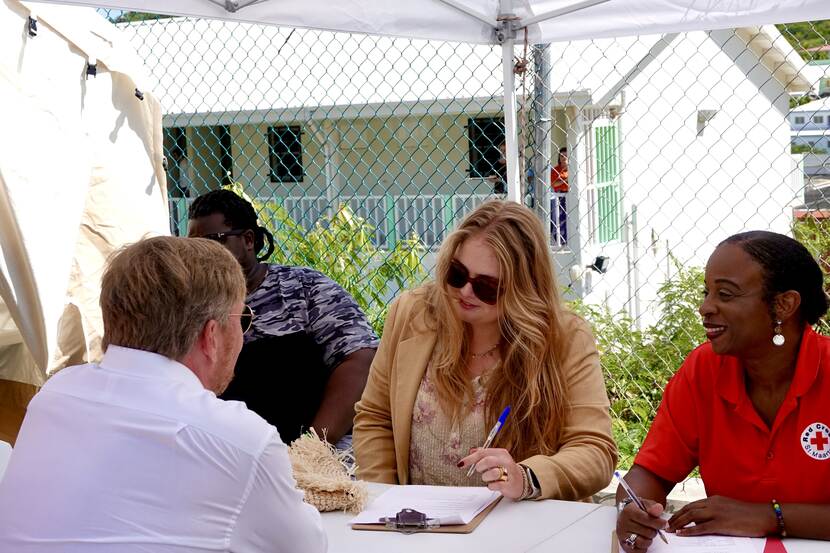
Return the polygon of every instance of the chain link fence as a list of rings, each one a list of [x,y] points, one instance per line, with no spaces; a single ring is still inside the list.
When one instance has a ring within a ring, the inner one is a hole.
[[[720,240],[745,229],[767,229],[795,235],[824,259],[830,251],[830,230],[824,226],[830,203],[823,192],[830,183],[830,21],[786,25],[538,45],[521,44],[515,49],[523,201],[537,212],[547,230],[565,298],[595,326],[614,417],[614,430],[626,467],[641,444],[666,382],[690,350],[705,340],[697,313],[705,261]],[[390,298],[428,277],[441,239],[477,204],[505,193],[501,51],[499,47],[389,38],[109,11],[144,60],[163,108],[172,233],[186,234],[188,204],[196,195],[227,185],[250,198],[278,241],[274,261],[315,267],[337,280],[357,298],[379,330]]]

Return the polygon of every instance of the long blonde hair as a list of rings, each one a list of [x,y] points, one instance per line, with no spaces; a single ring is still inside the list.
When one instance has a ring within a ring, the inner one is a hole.
[[[455,422],[471,406],[472,390],[467,371],[467,362],[470,352],[469,327],[460,320],[453,307],[446,280],[450,263],[461,245],[472,236],[481,237],[492,248],[500,267],[500,286],[497,304],[502,341],[501,352],[502,362],[485,378],[486,402],[485,416],[487,429],[494,424],[503,407],[512,405],[510,419],[501,431],[493,446],[507,448],[517,460],[535,454],[552,454],[557,450],[566,406],[566,386],[560,368],[564,339],[562,328],[562,306],[554,274],[552,258],[541,223],[531,210],[516,203],[495,200],[484,203],[468,215],[456,230],[445,239],[438,254],[435,281],[425,286],[423,299],[427,304],[427,319],[436,332],[437,340],[432,360],[433,375],[441,404]]]

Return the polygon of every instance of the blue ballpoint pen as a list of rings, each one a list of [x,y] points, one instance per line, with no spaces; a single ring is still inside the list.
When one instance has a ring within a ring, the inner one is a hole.
[[[635,504],[639,508],[644,511],[648,511],[645,506],[640,499],[633,490],[628,484],[622,477],[618,471],[615,471],[614,475],[616,476],[625,492]],[[668,544],[668,541],[664,534],[661,530],[657,530],[658,535],[664,543]]]
[[[498,420],[491,430],[482,448],[483,449],[489,448],[500,429],[503,425],[512,407],[507,406],[500,415]],[[474,462],[470,467],[467,473],[467,477],[470,477],[474,472],[476,464]]]

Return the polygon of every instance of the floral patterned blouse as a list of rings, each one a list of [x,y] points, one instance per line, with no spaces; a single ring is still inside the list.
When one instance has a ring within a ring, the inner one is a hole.
[[[485,485],[477,473],[468,478],[466,474],[468,468],[457,468],[457,461],[468,455],[471,448],[481,446],[486,438],[485,421],[485,391],[481,376],[476,377],[471,381],[474,393],[474,401],[471,411],[462,416],[459,426],[453,426],[450,419],[441,408],[435,386],[430,377],[433,368],[428,366],[420,385],[416,398],[412,417],[409,464],[410,480],[412,484],[458,486],[480,486]]]

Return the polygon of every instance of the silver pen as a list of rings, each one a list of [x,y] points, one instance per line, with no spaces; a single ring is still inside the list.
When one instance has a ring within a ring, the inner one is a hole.
[[[644,511],[648,511],[645,506],[640,499],[633,490],[628,484],[622,477],[618,471],[615,471],[615,475],[618,479],[622,487],[631,500],[634,502],[637,507]],[[661,530],[657,530],[657,533],[661,539],[664,543],[668,544],[668,541],[665,535]]]
[[[503,426],[505,420],[510,412],[510,406],[507,406],[503,411],[488,435],[482,448],[483,449],[489,448],[501,427]],[[470,477],[473,473],[475,469],[476,463],[473,463],[470,467],[467,473],[467,477]]]

